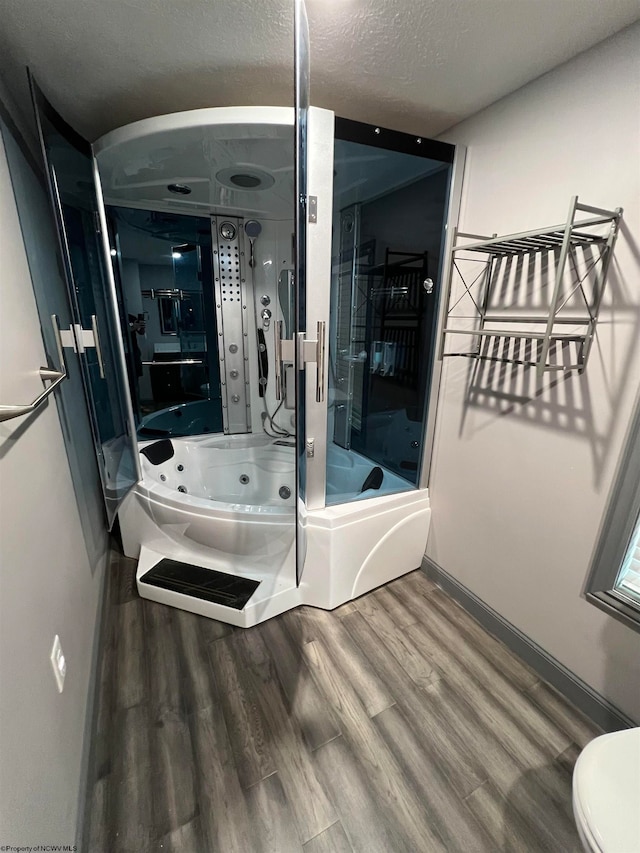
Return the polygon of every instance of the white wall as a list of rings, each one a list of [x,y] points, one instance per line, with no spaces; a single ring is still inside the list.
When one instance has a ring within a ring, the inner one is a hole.
[[[471,404],[468,392],[472,360],[444,359],[431,486],[432,520],[427,555],[630,717],[640,721],[640,636],[586,602],[581,595],[640,378],[640,25],[636,25],[457,126],[444,138],[469,146],[460,224],[461,230],[478,233],[509,233],[563,222],[572,194],[588,204],[609,208],[624,206],[623,228],[617,244],[595,344],[584,376],[573,375],[551,392],[547,377],[543,394],[523,402],[500,401],[488,395]],[[566,416],[553,419],[564,408]]]
[[[0,424],[0,756],[0,835],[6,844],[34,846],[40,844],[74,844],[83,795],[82,786],[86,769],[85,732],[91,692],[94,643],[108,542],[78,367],[70,358],[70,377],[46,406],[31,416]],[[63,284],[59,276],[51,221],[43,188],[25,160],[15,171],[19,151],[3,126],[0,144],[0,259],[2,264],[0,326],[0,400],[4,403],[30,401],[43,389],[37,371],[46,358],[32,281],[46,277],[48,308],[68,317]],[[68,665],[64,693],[58,694],[49,657],[55,633],[59,635]],[[37,256],[32,253],[27,263],[21,223]],[[13,186],[4,154],[11,147]],[[79,461],[65,441],[74,443],[85,459]],[[81,472],[82,482],[72,483],[71,468]],[[13,190],[20,199],[20,222]],[[63,300],[56,307],[54,294]]]

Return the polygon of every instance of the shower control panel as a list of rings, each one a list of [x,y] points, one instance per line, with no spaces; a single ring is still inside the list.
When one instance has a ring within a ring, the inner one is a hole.
[[[250,384],[248,341],[249,315],[248,309],[245,248],[243,219],[229,217],[219,220],[213,216],[211,227],[212,238],[215,304],[219,343],[218,348],[224,434],[246,433],[251,431]]]

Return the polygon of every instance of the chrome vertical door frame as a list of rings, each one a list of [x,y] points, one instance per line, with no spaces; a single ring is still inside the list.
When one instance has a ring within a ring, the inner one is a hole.
[[[310,89],[310,60],[308,19],[304,0],[294,0],[294,152],[294,224],[293,247],[294,273],[294,318],[293,329],[294,351],[293,356],[295,384],[295,497],[296,505],[295,550],[295,563],[296,585],[300,587],[307,554],[307,529],[308,508],[306,498],[307,494],[306,417],[306,372],[303,343],[307,329],[307,237],[309,218],[308,171],[308,120]]]
[[[451,279],[452,250],[459,218],[461,204],[464,172],[466,157],[466,147],[456,144],[447,204],[446,221],[445,225],[439,286],[440,299],[436,329],[434,333],[433,356],[433,366],[428,394],[427,415],[425,426],[426,439],[424,443],[419,482],[419,488],[427,488],[429,484],[434,446],[437,414],[442,370],[442,353],[441,342],[450,296],[449,283]]]
[[[108,229],[100,176],[94,148],[92,145],[92,165],[98,209],[98,214],[101,234],[100,235],[104,258],[104,263],[108,287],[108,308],[111,312],[114,328],[121,330],[122,324],[119,315],[117,293],[110,251],[111,247],[109,243]],[[142,473],[140,461],[140,455],[137,449],[137,433],[128,378],[128,373],[123,340],[121,331],[115,342],[115,353],[125,380],[124,386],[125,406],[129,433],[134,443],[134,462],[138,482],[142,480]]]
[[[308,335],[314,334],[318,322],[324,322],[327,335],[329,331],[332,238],[334,145],[334,112],[310,106],[308,116],[308,194],[317,198],[317,222],[307,222],[307,261],[306,302]],[[328,396],[326,387],[328,372],[328,345],[322,351],[322,367],[310,363],[305,369],[309,371],[306,387],[306,414],[307,476],[306,503],[309,510],[324,508],[325,504]],[[318,381],[322,383],[322,389],[317,388]]]

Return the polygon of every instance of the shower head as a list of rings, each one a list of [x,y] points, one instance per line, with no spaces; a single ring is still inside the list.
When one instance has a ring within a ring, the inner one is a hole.
[[[254,220],[248,220],[245,224],[245,232],[248,237],[252,240],[257,238],[260,234],[262,230],[262,226],[258,221]]]

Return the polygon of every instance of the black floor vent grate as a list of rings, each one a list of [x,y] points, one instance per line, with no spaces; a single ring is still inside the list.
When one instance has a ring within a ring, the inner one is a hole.
[[[259,585],[259,581],[231,575],[189,564],[165,558],[154,566],[140,578],[141,582],[239,610],[243,609]]]

